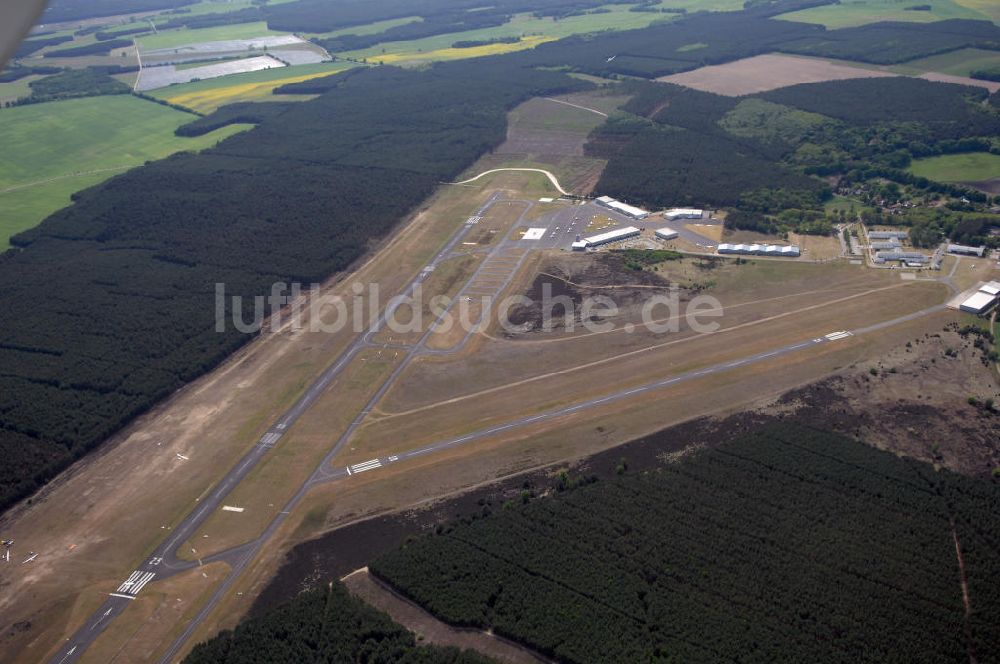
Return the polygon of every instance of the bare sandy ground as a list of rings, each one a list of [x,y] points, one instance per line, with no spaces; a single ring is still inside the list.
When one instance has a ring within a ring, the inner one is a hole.
[[[741,96],[799,84],[858,78],[883,77],[896,75],[891,73],[877,70],[839,64],[825,60],[777,54],[766,54],[736,61],[722,65],[704,67],[691,71],[659,78],[658,81],[672,83],[727,96]]]
[[[919,75],[919,78],[935,82],[952,83],[962,85],[966,85],[986,88],[991,94],[1000,90],[1000,83],[991,81],[980,80],[966,77],[951,75],[935,72],[926,72]]]

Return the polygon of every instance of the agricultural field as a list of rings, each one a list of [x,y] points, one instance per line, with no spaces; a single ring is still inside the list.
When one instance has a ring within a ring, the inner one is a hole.
[[[29,84],[33,81],[39,80],[45,76],[40,75],[31,75],[15,81],[4,83],[0,83],[0,105],[8,101],[13,101],[19,98],[31,96],[32,91]]]
[[[302,33],[302,36],[311,39],[315,38],[319,39],[335,37],[348,34],[361,36],[380,33],[395,27],[424,20],[419,16],[412,16],[375,22],[367,24],[347,27],[332,31],[315,33]]]
[[[786,20],[821,24],[831,29],[853,27],[883,21],[929,22],[952,19],[998,20],[996,9],[984,10],[989,1],[982,2],[983,8],[971,6],[975,0],[936,0],[924,2],[923,0],[843,0],[839,3],[820,6],[784,14],[779,17]],[[911,10],[906,8],[920,5],[930,5],[930,10]]]
[[[933,180],[946,183],[977,182],[1000,178],[1000,156],[989,153],[965,153],[963,154],[945,155],[915,160],[908,169],[913,174]]]
[[[198,138],[182,138],[174,135],[175,128],[194,119],[192,115],[126,95],[116,95],[54,102],[4,109],[0,113],[0,206],[0,241],[5,248],[11,235],[37,224],[51,213],[67,205],[71,194],[152,159],[158,159],[182,150],[199,150],[244,129],[245,125],[234,125]]]
[[[151,91],[151,96],[204,113],[209,113],[223,105],[240,101],[293,101],[304,98],[300,95],[273,95],[271,91],[280,86],[334,74],[355,67],[356,63],[337,62],[270,69],[218,78],[174,85]]]
[[[891,67],[892,71],[903,74],[919,74],[927,72],[936,72],[953,76],[968,77],[974,70],[997,68],[1000,64],[1000,52],[973,48],[968,48],[910,61],[904,64]]]
[[[847,79],[891,76],[892,74],[854,63],[838,62],[815,58],[776,54],[765,54],[720,65],[707,66],[690,71],[659,78],[661,82],[672,83],[722,95],[738,96],[762,92],[793,85]]]
[[[198,80],[208,80],[258,71],[285,68],[284,63],[268,55],[211,63],[203,63],[198,66],[188,67],[179,67],[172,65],[165,65],[144,68],[139,74],[136,89],[140,91],[148,91]]]
[[[645,27],[653,23],[673,20],[678,15],[640,12],[629,12],[626,7],[619,5],[607,5],[608,12],[566,17],[557,21],[549,17],[537,18],[529,14],[517,14],[507,23],[500,26],[434,36],[415,40],[383,43],[365,49],[344,52],[337,55],[357,60],[366,59],[394,64],[404,64],[492,55],[530,48],[542,43],[576,34],[596,32],[604,30],[625,30]],[[482,47],[455,49],[451,45],[459,41],[489,40],[504,37],[524,37],[521,43],[511,44],[500,43]]]
[[[166,30],[152,34],[146,34],[136,39],[142,53],[162,49],[173,49],[185,45],[216,41],[241,40],[267,36],[282,35],[286,33],[270,30],[265,21],[257,22],[232,24],[218,27],[194,29],[181,28]]]

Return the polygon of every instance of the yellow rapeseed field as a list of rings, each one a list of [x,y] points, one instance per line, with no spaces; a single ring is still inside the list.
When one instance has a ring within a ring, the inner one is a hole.
[[[557,40],[558,37],[538,35],[540,36],[526,36],[516,43],[496,43],[467,48],[445,48],[423,52],[412,52],[394,53],[369,57],[369,61],[377,61],[386,64],[391,64],[421,60],[450,60],[495,55],[533,48],[543,43]]]
[[[226,104],[241,101],[257,100],[271,97],[271,91],[275,88],[283,85],[325,76],[329,76],[333,72],[320,72],[279,79],[260,82],[245,83],[189,92],[166,98],[170,103],[177,104],[204,113],[209,113]],[[288,100],[293,100],[298,97],[292,96]]]

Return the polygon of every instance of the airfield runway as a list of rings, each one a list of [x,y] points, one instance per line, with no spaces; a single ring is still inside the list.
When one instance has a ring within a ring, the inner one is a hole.
[[[333,469],[330,463],[408,364],[419,355],[458,352],[468,340],[470,332],[448,351],[427,349],[425,345],[432,331],[426,332],[417,343],[401,347],[407,354],[331,448],[314,472],[279,512],[257,539],[193,563],[177,559],[177,548],[190,538],[207,517],[221,507],[225,498],[267,454],[361,351],[383,345],[371,341],[395,311],[390,307],[329,366],[282,417],[269,428],[246,454],[172,531],[171,536],[122,581],[76,633],[53,655],[52,664],[68,664],[77,660],[109,625],[148,584],[208,562],[226,561],[232,569],[161,658],[160,662],[172,662],[196,629],[310,489],[319,483],[349,480],[353,475],[373,471],[394,463],[465,444],[512,429],[568,415],[708,375],[729,371],[823,344],[834,343],[851,336],[879,330],[942,310],[943,304],[855,331],[838,331],[733,361],[681,374],[539,414],[522,417],[449,440],[440,441],[394,455]],[[522,239],[515,234],[534,203],[527,201],[501,201],[497,192],[463,223],[447,243],[411,282],[404,293],[410,296],[441,262],[462,252],[455,250],[482,218],[498,203],[523,204],[525,208],[518,221],[489,251],[477,270],[468,278],[456,300],[466,295],[499,294],[506,288],[532,248],[564,248],[580,224],[580,206],[572,205],[545,219],[546,232],[536,240]]]

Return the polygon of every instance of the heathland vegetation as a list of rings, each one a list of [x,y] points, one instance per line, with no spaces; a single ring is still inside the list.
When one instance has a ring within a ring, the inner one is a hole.
[[[796,425],[781,423],[653,470],[582,485],[544,498],[524,497],[411,541],[369,563],[370,572],[452,625],[491,630],[560,662],[764,662],[787,661],[858,662],[959,662],[1000,650],[1000,593],[993,580],[1000,571],[1000,529],[994,516],[1000,505],[1000,488],[882,452],[844,437]],[[963,600],[963,583],[973,608],[970,614]]]

